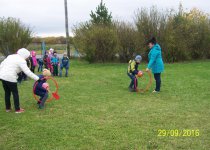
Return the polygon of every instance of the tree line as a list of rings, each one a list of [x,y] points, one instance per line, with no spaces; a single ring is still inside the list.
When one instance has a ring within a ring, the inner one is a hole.
[[[90,17],[92,18],[89,21],[77,24],[73,30],[74,36],[73,40],[74,44],[86,58],[90,63],[97,62],[103,62],[114,61],[118,59],[122,62],[126,62],[131,59],[137,54],[141,54],[146,61],[147,59],[148,49],[146,43],[151,37],[155,36],[162,48],[162,50],[164,61],[169,63],[188,60],[201,59],[205,59],[210,58],[210,20],[208,14],[199,10],[199,9],[194,8],[189,11],[185,11],[180,3],[178,12],[172,9],[164,10],[160,10],[154,6],[148,9],[144,8],[138,9],[134,15],[134,22],[132,23],[124,21],[114,20],[111,14],[103,1],[101,1],[95,12],[91,11]]]
[[[91,63],[98,62],[107,62],[114,61],[127,62],[137,54],[141,54],[144,60],[147,60],[148,49],[146,43],[151,37],[155,36],[162,49],[163,57],[165,62],[171,63],[180,61],[200,59],[210,59],[210,19],[208,14],[198,9],[194,8],[189,11],[184,10],[181,3],[178,10],[176,11],[172,9],[160,10],[154,6],[150,8],[142,8],[137,10],[134,15],[134,22],[130,22],[114,19],[111,13],[103,2],[102,0],[95,11],[91,11],[90,16],[90,20],[86,22],[82,22],[74,26],[73,31],[74,36],[69,38],[70,43],[78,50],[85,59]],[[39,43],[44,41],[48,44],[66,44],[66,40],[65,37],[48,37],[44,38],[38,37],[34,38],[31,28],[23,24],[19,19],[11,18],[0,18],[0,53],[6,56],[16,52],[16,50],[22,47],[26,47],[31,43]]]

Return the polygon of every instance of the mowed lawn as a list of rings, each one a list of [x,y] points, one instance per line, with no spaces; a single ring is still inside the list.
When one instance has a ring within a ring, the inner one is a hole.
[[[4,105],[4,96],[2,86],[0,86],[0,150],[11,150],[15,149],[34,150],[72,150],[79,149],[90,150],[88,149],[105,150],[128,150],[132,149],[143,150],[149,149],[170,150],[210,150],[210,61],[194,62],[190,62],[165,65],[165,71],[162,76],[162,92],[158,94],[151,93],[154,88],[154,82],[152,87],[148,93],[130,93],[127,88],[130,81],[126,74],[127,64],[89,64],[84,62],[76,61],[72,61],[71,65],[70,76],[67,78],[56,78],[59,85],[59,93],[62,98],[58,101],[53,101],[48,103],[45,110],[40,110],[36,109],[36,102],[33,98],[32,91],[33,80],[27,81],[19,86],[21,106],[27,111],[24,114],[6,113]],[[158,129],[173,130],[199,130],[200,136],[158,136]],[[139,67],[145,70],[147,64],[144,64]]]

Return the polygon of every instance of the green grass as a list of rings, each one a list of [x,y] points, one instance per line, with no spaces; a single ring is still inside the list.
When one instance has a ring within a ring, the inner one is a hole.
[[[152,94],[151,92],[154,87],[154,83],[150,91],[142,94],[138,93],[129,93],[127,89],[129,83],[129,79],[126,74],[127,64],[94,64],[90,65],[84,62],[73,61],[71,65],[70,76],[67,78],[56,78],[60,87],[59,92],[61,99],[58,101],[53,101],[47,104],[46,109],[42,111],[36,109],[36,103],[32,95],[32,80],[25,82],[19,87],[21,106],[27,111],[23,114],[5,113],[2,87],[0,87],[0,150],[11,150],[15,149],[34,150],[42,150],[85,149],[101,149],[108,150],[117,149],[121,150],[128,149],[132,149],[147,150],[145,149],[174,150],[180,149],[187,150],[210,150],[210,76],[209,61],[169,64],[165,65],[165,71],[162,76],[162,92],[158,94]],[[176,129],[181,130],[188,129],[192,130],[199,129],[200,136],[196,137],[182,137],[184,136],[174,137],[169,136],[161,137],[157,137],[159,129]],[[147,66],[143,64],[139,67],[143,69]]]
[[[66,44],[46,44],[46,48],[47,52],[50,48],[52,48],[59,54],[64,54],[62,53],[66,52]],[[36,52],[36,53],[40,55],[42,52],[41,48],[41,44],[36,44],[32,43],[28,45],[27,49],[31,51],[31,50],[35,50]],[[74,55],[75,50],[76,49],[72,46],[69,48],[71,49],[71,53],[73,53]]]
[[[64,54],[62,53],[66,52],[66,45],[64,44],[46,44],[46,48],[47,52],[50,48],[52,48],[59,54]],[[32,44],[34,43],[30,44],[27,46],[27,49],[30,51],[35,50],[38,55],[41,55],[42,51],[41,48],[41,44]],[[71,49],[71,53],[73,54],[75,53],[75,49],[72,45],[70,48]],[[4,56],[1,54],[0,52],[0,56]]]

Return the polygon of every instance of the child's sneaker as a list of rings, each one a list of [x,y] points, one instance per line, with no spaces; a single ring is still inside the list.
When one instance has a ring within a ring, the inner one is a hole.
[[[160,92],[155,90],[151,93],[158,93]]]
[[[39,109],[44,109],[44,106],[40,105],[39,104]]]
[[[20,108],[20,109],[15,111],[15,113],[23,113],[24,111],[24,109]]]
[[[136,90],[132,88],[129,87],[128,90],[131,92],[136,92]]]
[[[9,109],[6,109],[6,112],[11,112],[13,110]]]

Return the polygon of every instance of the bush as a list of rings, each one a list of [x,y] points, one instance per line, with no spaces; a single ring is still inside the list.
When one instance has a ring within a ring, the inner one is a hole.
[[[6,56],[10,54],[14,53],[19,49],[23,47],[27,47],[32,40],[32,33],[31,29],[23,24],[22,23],[19,19],[11,18],[0,18],[0,52],[4,55]]]
[[[118,44],[118,41],[116,32],[113,27],[100,25],[87,25],[81,24],[75,28],[74,31],[74,36],[75,34],[74,41],[74,45],[81,50],[80,52],[84,54],[86,58],[87,61],[91,63],[96,62],[105,62],[113,60],[115,56]]]
[[[152,7],[150,10],[146,9],[142,9],[137,12],[136,15],[135,23],[137,27],[138,31],[138,38],[140,42],[140,47],[145,47],[145,45],[141,45],[143,39],[145,39],[145,43],[150,37],[154,36],[157,38],[158,42],[161,46],[164,59],[167,62],[172,62],[188,60],[193,59],[197,59],[208,58],[210,53],[210,46],[209,42],[210,36],[210,25],[208,15],[194,8],[189,12],[184,12],[182,7],[180,4],[179,12],[171,11],[159,11],[156,7]],[[145,53],[149,53],[146,50]]]
[[[119,43],[117,44],[119,44],[118,48],[118,52],[119,58],[121,62],[128,62],[133,56],[134,58],[135,53],[137,53],[138,49],[137,45],[138,41],[138,39],[137,32],[135,28],[131,23],[123,22],[116,21],[115,23],[115,27]]]
[[[143,60],[147,60],[149,51],[146,42],[154,35],[162,48],[163,57],[165,62],[173,63],[173,62],[189,60],[210,58],[210,20],[207,14],[195,8],[188,12],[184,11],[182,6],[180,3],[179,11],[169,10],[163,11],[154,6],[149,9],[141,8],[135,14],[135,24],[120,21],[113,22],[109,16],[108,9],[104,9],[106,5],[101,2],[101,5],[97,9],[95,14],[92,12],[90,23],[81,24],[75,28],[74,32],[75,36],[74,40],[75,42],[75,46],[81,50],[89,62],[95,62],[99,61],[103,62],[113,60],[114,56],[119,56],[120,62],[126,62],[137,54],[141,54],[143,56]]]

